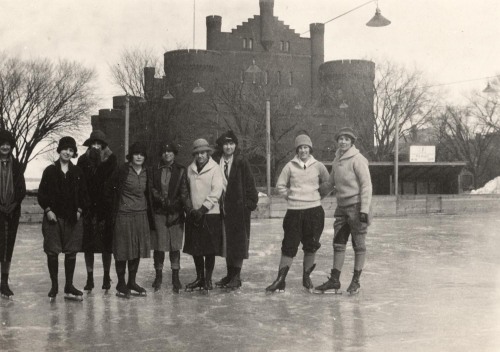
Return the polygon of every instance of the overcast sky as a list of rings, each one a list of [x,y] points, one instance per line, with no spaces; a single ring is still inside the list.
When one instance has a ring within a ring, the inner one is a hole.
[[[476,81],[445,86],[454,102],[460,101],[460,94],[471,89],[483,89],[487,80],[474,80],[500,74],[500,23],[498,19],[500,0],[478,0],[474,2],[461,0],[379,0],[379,6],[383,15],[393,22],[389,27],[371,28],[364,25],[375,13],[375,2],[325,25],[325,61],[340,59],[387,59],[423,70],[432,84],[472,80]],[[111,97],[122,93],[111,84],[108,65],[117,61],[123,49],[136,47],[153,48],[160,56],[167,50],[193,47],[193,0],[1,0],[0,5],[0,50],[26,58],[35,57],[66,58],[79,61],[88,66],[95,68],[98,74],[98,94],[101,99],[100,108],[111,108]],[[367,1],[365,0],[275,0],[274,14],[299,33],[307,31],[310,23],[324,22]],[[206,49],[205,16],[210,15],[222,15],[222,30],[227,32],[259,12],[258,0],[196,0],[196,49]]]

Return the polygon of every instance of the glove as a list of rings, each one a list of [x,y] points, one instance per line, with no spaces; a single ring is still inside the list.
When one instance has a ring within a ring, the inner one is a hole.
[[[359,214],[359,219],[361,223],[368,223],[368,214],[361,212]]]
[[[193,216],[195,222],[200,222],[204,214],[205,214],[208,212],[208,208],[207,208],[204,206],[203,206],[198,209],[194,210],[191,211],[191,215]]]

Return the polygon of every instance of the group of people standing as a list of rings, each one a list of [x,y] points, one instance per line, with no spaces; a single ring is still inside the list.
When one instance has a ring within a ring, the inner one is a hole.
[[[118,165],[117,158],[109,148],[104,132],[95,129],[83,144],[88,148],[75,165],[71,161],[78,153],[75,140],[68,136],[60,138],[57,149],[59,159],[44,170],[38,191],[38,201],[44,212],[42,227],[43,245],[52,286],[48,295],[53,301],[58,293],[58,255],[64,252],[65,292],[67,298],[81,300],[84,294],[73,286],[73,279],[77,252],[84,252],[87,275],[86,292],[94,289],[94,253],[101,253],[104,272],[102,290],[111,289],[111,258],[113,254],[118,281],[116,286],[117,296],[146,295],[146,290],[137,284],[136,278],[141,258],[149,258],[152,249],[155,274],[152,286],[156,292],[162,286],[165,252],[169,253],[173,291],[177,293],[183,288],[179,278],[181,250],[193,257],[196,273],[195,279],[184,286],[186,291],[213,289],[212,277],[216,255],[226,259],[227,274],[215,283],[216,287],[234,290],[242,286],[241,273],[244,259],[248,259],[250,238],[250,214],[257,207],[258,194],[249,162],[238,150],[238,137],[230,130],[218,137],[215,151],[204,138],[195,140],[192,147],[193,162],[186,168],[175,161],[179,149],[176,144],[166,141],[160,145],[159,161],[151,167],[144,166],[148,157],[146,147],[140,143],[131,144],[124,164]],[[312,141],[306,133],[295,138],[296,156],[283,168],[275,187],[287,200],[288,208],[283,222],[284,236],[277,279],[265,291],[272,292],[284,290],[286,277],[301,242],[304,250],[303,273],[303,287],[319,293],[337,292],[347,243],[350,234],[355,254],[354,275],[348,292],[357,292],[366,249],[365,240],[370,214],[371,184],[367,161],[354,146],[356,135],[351,128],[343,128],[336,136],[339,146],[330,175],[324,165],[313,157]],[[25,181],[16,159],[11,156],[15,141],[9,132],[0,131],[0,224],[1,294],[8,297],[14,295],[8,285],[9,270],[20,214],[20,205],[26,193]],[[315,288],[309,276],[315,268],[315,253],[319,249],[325,214],[320,200],[335,189],[338,203],[335,213],[334,255],[331,276],[327,282]]]

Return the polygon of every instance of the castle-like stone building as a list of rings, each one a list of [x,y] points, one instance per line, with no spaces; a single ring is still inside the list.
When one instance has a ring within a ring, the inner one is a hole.
[[[259,0],[260,13],[228,32],[221,32],[222,18],[216,15],[206,16],[206,50],[179,50],[169,51],[164,54],[164,76],[158,79],[154,68],[144,67],[145,82],[145,96],[148,102],[158,101],[165,111],[172,111],[168,104],[178,106],[175,124],[171,118],[170,138],[188,134],[191,140],[202,137],[214,142],[219,132],[228,128],[226,122],[231,111],[217,106],[216,92],[222,85],[245,88],[240,91],[259,90],[274,104],[274,98],[286,96],[289,104],[293,104],[292,118],[299,122],[298,126],[308,131],[314,143],[315,157],[321,160],[333,159],[334,143],[333,136],[338,128],[344,125],[353,125],[360,135],[365,150],[373,147],[373,84],[375,72],[375,63],[364,60],[346,60],[324,61],[324,23],[310,23],[309,37],[303,37],[274,15],[274,0]],[[123,156],[123,119],[124,97],[114,97],[112,110],[100,110],[99,115],[91,117],[93,128],[103,129],[109,138],[113,149]],[[205,89],[205,93],[189,98],[193,87],[199,85]],[[138,102],[132,99],[131,126],[140,118],[133,108]],[[130,140],[134,141],[143,131],[132,130]],[[162,98],[168,92],[176,98],[166,102]],[[184,158],[189,159],[189,145],[184,149]],[[181,98],[185,101],[183,110],[179,107]],[[295,137],[291,131],[290,141]],[[156,139],[148,136],[149,141]]]

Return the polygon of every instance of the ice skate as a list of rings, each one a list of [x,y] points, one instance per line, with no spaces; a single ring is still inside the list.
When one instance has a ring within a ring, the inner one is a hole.
[[[209,291],[213,290],[212,277],[212,270],[206,270],[205,274],[204,287],[203,285],[204,293],[208,295]]]
[[[86,284],[84,288],[84,291],[87,291],[87,293],[91,293],[94,287],[94,282],[92,274],[88,275]]]
[[[359,278],[361,274],[361,270],[354,270],[353,277],[351,282],[348,288],[347,289],[347,293],[348,291],[350,295],[353,295],[359,293],[360,285]]]
[[[127,287],[129,289],[130,293],[130,295],[135,296],[145,297],[147,295],[147,291],[142,287],[137,284],[138,283],[133,282],[128,284]]]
[[[320,294],[332,294],[330,293],[338,294],[342,294],[340,290],[341,284],[339,280],[340,275],[340,271],[336,269],[332,269],[331,271],[331,275],[327,281],[321,285],[316,287],[313,292],[313,293]]]
[[[312,292],[314,288],[312,281],[310,278],[310,275],[315,268],[317,264],[313,264],[308,270],[304,269],[303,274],[303,285],[306,290],[310,292]]]
[[[179,293],[180,289],[182,289],[182,285],[179,279],[179,269],[172,269],[172,288],[174,292],[175,293]]]
[[[5,298],[12,301],[14,293],[11,291],[7,283],[2,283],[0,286],[0,294],[2,298]]]
[[[116,287],[116,295],[117,297],[129,299],[130,297],[130,291],[125,284],[126,283],[120,282],[119,282]]]
[[[277,291],[280,292],[284,292],[285,290],[286,284],[285,280],[288,272],[289,270],[289,266],[286,266],[279,269],[278,276],[276,280],[269,286],[266,289],[266,293],[273,293]]]
[[[107,293],[111,287],[111,283],[112,281],[109,275],[105,273],[103,279],[102,289]]]
[[[217,288],[224,288],[231,280],[233,269],[234,268],[230,267],[227,270],[227,275],[220,280],[214,283]]]
[[[78,301],[80,302],[83,301],[83,292],[78,290],[71,284],[70,285],[66,285],[64,290],[65,296],[64,298],[67,300]]]
[[[57,294],[58,294],[58,284],[53,284],[51,288],[51,289],[48,294],[49,300],[51,303],[54,302],[55,302]]]
[[[162,283],[162,271],[157,269],[156,272],[156,276],[152,285],[152,288],[153,286],[155,292],[159,291],[161,287]]]
[[[187,292],[191,292],[195,290],[195,289],[199,289],[199,290],[203,289],[205,285],[205,281],[204,277],[198,276],[194,281],[190,283],[185,286],[185,291]]]
[[[232,272],[232,277],[231,277],[229,282],[225,285],[226,289],[228,292],[233,291],[235,291],[241,288],[242,284],[242,282],[240,276],[241,268],[234,268]]]

